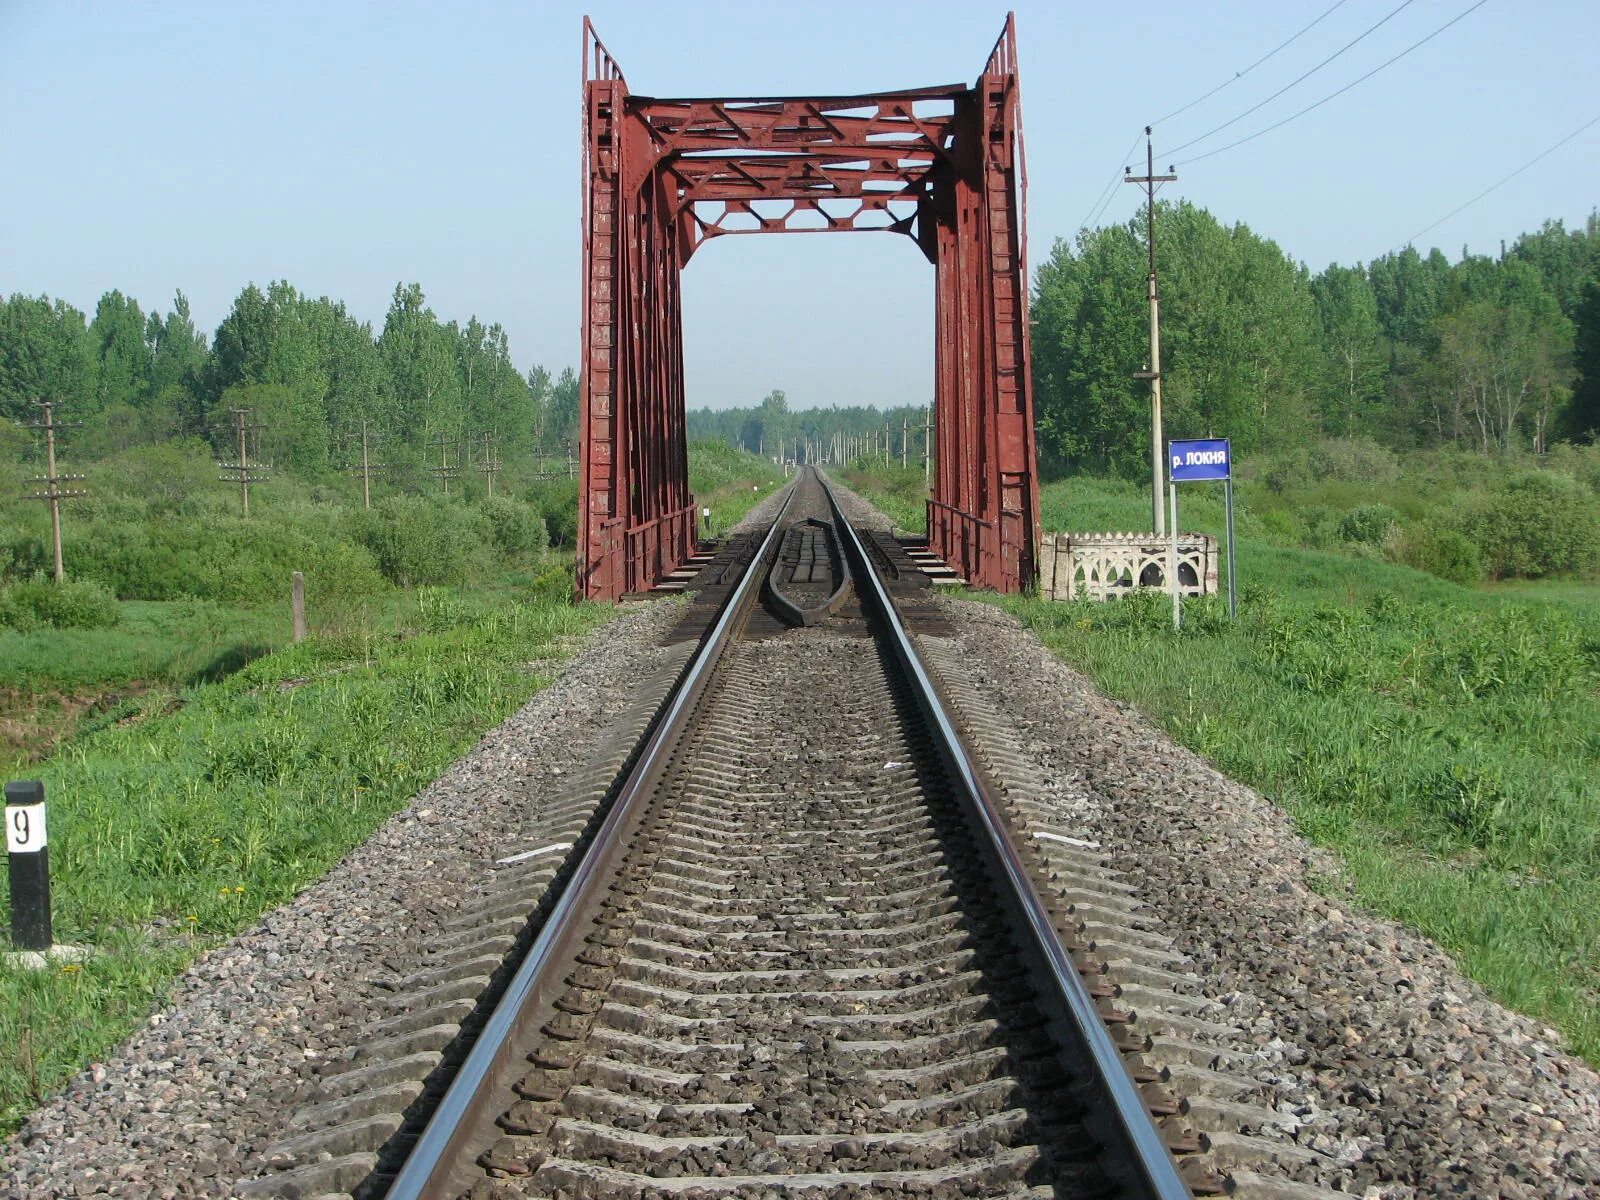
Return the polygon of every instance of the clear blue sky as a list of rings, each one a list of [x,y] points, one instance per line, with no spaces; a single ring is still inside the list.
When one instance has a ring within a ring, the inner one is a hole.
[[[88,311],[113,286],[162,308],[180,286],[209,331],[245,282],[285,278],[306,292],[335,296],[379,327],[396,280],[420,280],[440,316],[502,321],[518,364],[576,365],[579,314],[579,6],[564,3],[298,2],[0,0],[0,291],[57,295]],[[1171,191],[1272,238],[1314,269],[1384,253],[1600,112],[1600,16],[1592,0],[1494,1],[1350,93],[1252,144],[1185,167]],[[862,235],[733,238],[705,247],[685,272],[690,403],[725,407],[784,387],[794,404],[924,401],[931,384],[932,270],[906,238]],[[1034,262],[1086,218],[1139,127],[1232,77],[1333,3],[1331,2],[1018,4]],[[1005,8],[971,3],[747,3],[594,3],[591,15],[637,91],[653,95],[851,92],[973,80],[1002,24]],[[1418,243],[1487,252],[1549,217],[1579,223],[1600,201],[1600,124]],[[1157,130],[1157,155],[1255,104],[1390,12],[1401,0],[1349,0],[1278,56]],[[1286,116],[1355,78],[1466,9],[1474,0],[1417,0],[1344,56],[1183,159]],[[1132,215],[1136,189],[1118,184],[1105,221]]]

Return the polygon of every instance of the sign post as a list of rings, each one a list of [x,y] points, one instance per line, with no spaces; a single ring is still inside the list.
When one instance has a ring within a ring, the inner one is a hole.
[[[25,951],[49,951],[53,943],[43,783],[35,781],[7,782],[4,787],[5,807],[4,811],[12,917],[11,936],[14,948]]]
[[[1178,598],[1176,572],[1176,485],[1181,482],[1222,480],[1225,485],[1227,574],[1230,619],[1237,619],[1235,550],[1233,500],[1231,473],[1231,447],[1228,439],[1171,440],[1168,444],[1169,478],[1173,493],[1172,500],[1173,517],[1172,568],[1176,625]]]

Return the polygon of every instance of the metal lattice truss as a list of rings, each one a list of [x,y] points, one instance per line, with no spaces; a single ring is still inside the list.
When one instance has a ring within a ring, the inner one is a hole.
[[[822,98],[660,99],[631,95],[621,71],[585,20],[585,287],[579,593],[606,600],[648,587],[693,553],[695,503],[688,493],[679,272],[705,241],[730,234],[881,231],[911,236],[937,269],[937,471],[928,508],[930,546],[972,583],[1014,592],[1034,575],[1038,531],[1021,194],[1023,177],[1014,23],[1010,17],[974,88],[951,86]]]

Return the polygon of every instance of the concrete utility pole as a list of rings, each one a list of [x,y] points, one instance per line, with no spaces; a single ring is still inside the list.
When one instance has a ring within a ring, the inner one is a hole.
[[[251,463],[249,455],[249,436],[267,427],[262,424],[251,424],[248,419],[254,413],[252,408],[235,408],[230,410],[235,432],[237,455],[237,462],[219,462],[218,466],[224,473],[218,477],[223,482],[236,482],[240,484],[241,515],[247,517],[249,513],[249,489],[251,485],[263,481],[271,469],[258,463]]]
[[[1147,171],[1144,177],[1131,176],[1131,168],[1126,168],[1124,182],[1143,185],[1146,191],[1148,262],[1147,290],[1150,316],[1149,327],[1149,370],[1134,373],[1134,378],[1149,378],[1151,389],[1152,433],[1152,496],[1153,530],[1158,535],[1165,534],[1165,516],[1163,500],[1163,432],[1159,321],[1159,296],[1156,254],[1154,197],[1156,183],[1176,181],[1176,174],[1155,175],[1153,167],[1153,146],[1150,126],[1146,126],[1147,148]]]
[[[52,402],[36,402],[43,412],[42,420],[29,423],[26,427],[44,429],[46,444],[46,476],[29,478],[27,483],[44,485],[44,491],[30,493],[26,498],[48,501],[51,513],[53,558],[53,577],[58,584],[64,581],[60,507],[61,500],[86,496],[90,493],[85,489],[62,488],[61,484],[85,480],[86,476],[82,473],[61,475],[57,473],[55,454],[57,430],[77,425],[82,422],[62,423],[54,420]]]
[[[932,431],[931,410],[925,408],[923,427],[923,462],[925,485],[929,482],[931,471],[931,435]]]
[[[909,436],[909,415],[903,415],[903,420],[902,435],[900,449],[901,466],[904,470],[907,465],[908,444]]]

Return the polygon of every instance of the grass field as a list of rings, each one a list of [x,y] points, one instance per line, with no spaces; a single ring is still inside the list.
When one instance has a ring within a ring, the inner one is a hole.
[[[1465,588],[1367,554],[1291,549],[1268,540],[1253,513],[1240,519],[1241,622],[1229,623],[1223,601],[1186,601],[1183,631],[1175,634],[1165,597],[1134,597],[1110,604],[993,598],[1029,624],[1053,651],[1088,673],[1105,692],[1136,705],[1180,741],[1286,807],[1309,839],[1338,851],[1363,902],[1432,936],[1500,1000],[1560,1027],[1577,1051],[1600,1063],[1600,675],[1600,591],[1593,583],[1552,581]],[[1041,516],[1046,530],[1148,528],[1148,505],[1137,488],[1078,479],[1044,488]],[[1196,486],[1183,495],[1182,527],[1217,533],[1222,525],[1221,495]],[[846,476],[855,487],[877,496],[871,478]]]

